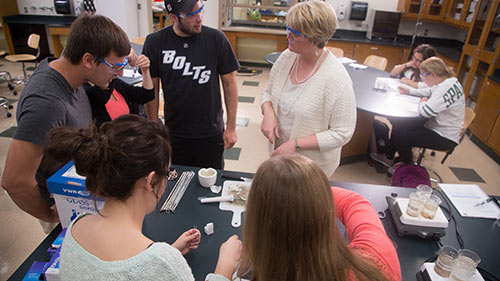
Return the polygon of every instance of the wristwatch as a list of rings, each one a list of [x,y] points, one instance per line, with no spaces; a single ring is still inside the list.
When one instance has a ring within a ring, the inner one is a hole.
[[[300,151],[300,146],[298,142],[298,140],[299,139],[295,138],[295,149],[296,151]]]

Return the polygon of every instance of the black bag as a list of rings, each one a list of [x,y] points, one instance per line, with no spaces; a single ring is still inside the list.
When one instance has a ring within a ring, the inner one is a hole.
[[[383,122],[376,119],[375,118],[373,125],[373,131],[375,136],[376,148],[378,154],[380,154],[385,153],[387,148],[389,144],[389,128],[387,124]]]

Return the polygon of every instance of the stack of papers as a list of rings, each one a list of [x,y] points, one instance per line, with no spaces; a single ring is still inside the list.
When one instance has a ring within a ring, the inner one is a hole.
[[[500,208],[492,201],[477,207],[476,204],[480,203],[489,198],[489,197],[479,186],[471,184],[439,184],[440,187],[444,192],[460,214],[463,217],[490,218],[495,219],[500,216]]]

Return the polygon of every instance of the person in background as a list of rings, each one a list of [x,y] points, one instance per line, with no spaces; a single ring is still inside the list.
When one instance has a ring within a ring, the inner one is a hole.
[[[77,173],[86,177],[85,182],[86,189],[95,197],[103,197],[105,201],[103,208],[96,214],[82,213],[69,225],[62,247],[60,259],[60,280],[172,280],[176,281],[195,280],[183,255],[198,247],[202,234],[196,229],[191,229],[185,232],[171,245],[164,242],[154,242],[142,233],[142,225],[145,216],[155,210],[162,195],[165,190],[169,167],[171,150],[167,128],[161,124],[136,115],[123,115],[110,122],[105,122],[99,130],[94,126],[78,130],[65,127],[54,129],[50,134],[44,151],[47,156],[61,162],[66,162],[73,159]],[[222,244],[216,269],[209,280],[226,280],[231,279],[241,252],[241,242],[235,234]]]
[[[165,5],[173,24],[147,36],[142,53],[151,59],[151,71],[155,92],[155,100],[145,105],[149,120],[158,120],[160,79],[165,102],[164,106],[165,122],[171,133],[171,142],[173,149],[172,164],[222,169],[224,165],[223,153],[225,149],[233,147],[237,140],[236,127],[236,116],[238,100],[238,92],[236,80],[236,72],[239,68],[239,64],[226,36],[219,30],[202,25],[204,10],[204,3],[199,0],[165,0]],[[227,124],[224,128],[221,92],[219,78],[222,83],[224,99],[227,113]]]
[[[400,78],[400,81],[414,88],[424,88],[428,86],[421,81],[419,73],[419,67],[422,62],[428,58],[436,56],[436,52],[435,48],[430,45],[426,44],[421,44],[416,47],[410,60],[406,63],[394,66],[390,73],[391,77],[395,77]]]
[[[311,1],[298,3],[290,8],[286,17],[287,21],[287,35],[289,46],[280,56],[272,68],[268,84],[262,93],[261,106],[263,117],[261,128],[263,134],[274,148],[273,156],[288,154],[296,152],[312,159],[319,165],[328,177],[332,176],[340,161],[341,148],[350,140],[354,131],[356,120],[356,107],[352,82],[345,68],[325,46],[335,31],[337,24],[337,20],[334,9],[328,3],[320,1]]]
[[[242,276],[250,271],[252,275],[251,280],[285,280],[289,281],[308,280],[324,281],[329,280],[401,280],[401,271],[397,253],[392,242],[388,237],[376,212],[368,201],[357,193],[336,187],[330,187],[327,177],[313,161],[298,154],[276,156],[264,162],[258,169],[251,186],[248,198],[243,229],[243,251],[237,275]],[[345,225],[347,237],[350,242],[347,244],[336,223],[336,217]]]
[[[408,164],[413,162],[412,147],[418,147],[439,150],[449,150],[455,147],[459,142],[460,134],[464,120],[465,114],[465,98],[462,86],[455,76],[451,67],[446,67],[445,63],[439,58],[435,57],[431,57],[420,64],[420,75],[422,79],[428,86],[428,88],[418,89],[400,87],[400,92],[406,94],[422,95],[418,107],[419,114],[427,119],[425,123],[416,121],[419,126],[393,126],[386,159],[392,159],[397,151],[399,155],[399,160],[404,164]]]
[[[130,66],[140,68],[142,73],[142,87],[137,87],[129,84],[117,78],[113,79],[106,87],[99,85],[85,83],[84,87],[90,102],[92,110],[92,116],[96,123],[97,128],[106,121],[110,121],[122,115],[129,114],[139,114],[138,109],[138,104],[144,104],[154,99],[154,95],[153,85],[149,70],[150,62],[148,58],[143,55],[137,56],[131,48],[131,53],[128,57],[128,62]]]
[[[44,222],[57,223],[59,219],[54,201],[50,196],[45,180],[60,167],[53,166],[43,161],[43,148],[48,132],[54,128],[65,126],[76,128],[83,128],[88,126],[92,119],[91,107],[82,85],[89,81],[104,87],[120,74],[127,63],[126,57],[130,51],[130,44],[126,33],[109,18],[99,15],[89,15],[85,14],[76,19],[71,26],[67,42],[61,57],[57,59],[49,58],[41,61],[21,94],[17,109],[17,122],[18,126],[9,149],[2,178],[1,184],[16,205],[29,214],[39,219],[46,232],[50,232],[55,224],[48,224]]]

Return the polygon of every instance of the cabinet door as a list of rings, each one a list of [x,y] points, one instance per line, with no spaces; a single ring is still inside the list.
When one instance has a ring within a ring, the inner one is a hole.
[[[497,117],[495,124],[492,130],[491,135],[488,141],[488,145],[495,150],[497,154],[500,154],[500,117]]]
[[[449,66],[453,67],[453,70],[456,71],[457,71],[457,68],[458,62],[455,61],[443,55],[438,52],[437,55],[440,58],[444,61],[447,66]]]
[[[420,9],[420,0],[405,0],[405,3],[403,13],[403,18],[408,19],[417,19]]]
[[[474,121],[471,125],[471,131],[484,142],[487,143],[489,139],[496,121],[498,124],[497,120],[499,115],[500,103],[500,85],[492,81],[488,80],[484,85],[478,101],[476,105],[475,110],[476,116]]]
[[[488,18],[489,11],[492,7],[493,2],[497,2],[498,1],[484,0],[478,0],[480,1],[476,4],[480,7],[476,7],[477,11],[474,17],[471,28],[469,30],[468,35],[466,41],[466,45],[471,47],[475,47],[482,48],[484,44],[485,39],[482,39],[487,35],[482,35],[485,24]],[[478,54],[474,55],[477,56]]]
[[[354,55],[354,59],[360,63],[363,63],[366,58],[370,55],[375,55],[379,56],[384,57],[388,60],[388,63],[385,70],[388,71],[392,70],[393,67],[401,62],[404,52],[403,48],[391,46],[370,44],[356,44]]]
[[[467,8],[470,4],[470,0],[450,0],[445,14],[445,20],[446,22],[460,27],[464,19],[464,16],[468,10]],[[469,22],[472,22],[472,17],[468,15]]]
[[[353,58],[355,44],[354,43],[348,42],[334,41],[330,40],[327,45],[327,46],[341,48],[344,52],[344,57],[351,58]]]
[[[500,49],[499,45],[500,35],[500,1],[495,1],[492,8],[496,10],[495,14],[490,14],[490,21],[486,26],[485,24],[487,35],[486,40],[484,44],[484,51],[488,52],[492,54],[497,53],[498,55],[498,49]]]
[[[440,21],[444,19],[444,16],[446,4],[446,0],[424,0],[423,15],[423,19],[430,20]]]

